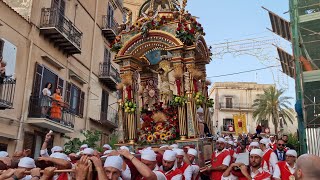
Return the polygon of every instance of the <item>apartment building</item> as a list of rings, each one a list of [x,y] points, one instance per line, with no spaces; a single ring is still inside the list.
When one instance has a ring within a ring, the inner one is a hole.
[[[62,145],[69,140],[65,137],[81,137],[80,133],[84,130],[99,130],[103,132],[101,144],[108,142],[108,137],[117,127],[117,112],[118,108],[116,86],[120,79],[118,66],[112,62],[114,56],[109,47],[120,31],[119,27],[123,22],[125,11],[121,0],[51,0],[47,1],[37,0],[0,0],[0,53],[7,65],[5,70],[6,77],[0,88],[0,150],[5,150],[12,154],[15,150],[31,149],[33,155],[37,158],[45,134],[50,130],[54,130],[54,140],[52,145]],[[43,90],[48,83],[52,84],[51,95],[59,88],[61,92],[61,100],[56,95],[49,101],[44,100]]]
[[[246,133],[255,133],[257,125],[262,125],[263,133],[268,132],[268,128],[272,134],[274,131],[274,126],[271,120],[266,120],[259,123],[253,118],[253,113],[254,109],[252,106],[254,101],[257,97],[258,94],[263,94],[265,89],[271,86],[275,86],[272,84],[259,84],[252,82],[215,82],[209,92],[209,96],[214,99],[215,104],[213,110],[213,125],[216,132],[220,132],[220,134],[235,134],[236,126],[238,126],[239,120],[234,118],[238,118],[242,120],[241,124],[243,125]],[[279,127],[285,133],[297,133],[297,121],[296,119],[292,125],[289,121],[286,127],[282,122]]]

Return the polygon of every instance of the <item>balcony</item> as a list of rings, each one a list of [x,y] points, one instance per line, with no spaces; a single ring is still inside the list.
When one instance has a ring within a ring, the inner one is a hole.
[[[107,113],[103,112],[101,112],[100,119],[100,120],[102,124],[112,128],[113,129],[117,128],[118,126],[118,112],[116,110],[109,106],[108,108],[108,112]]]
[[[41,15],[40,33],[44,35],[44,37],[49,39],[49,40],[55,44],[53,45],[57,47],[61,50],[66,54],[69,55],[76,54],[80,54],[81,52],[81,46],[82,32],[76,28],[76,26],[67,18],[61,13],[59,9],[55,8],[42,8]]]
[[[119,34],[119,27],[118,23],[114,20],[113,16],[107,15],[105,15],[101,18],[103,19],[102,28],[102,33],[105,38],[110,42],[113,42],[118,34]]]
[[[16,80],[11,78],[4,78],[2,84],[0,81],[0,110],[11,109],[13,109],[13,105],[14,97],[15,92]]]
[[[116,89],[117,84],[121,81],[119,72],[118,72],[117,68],[115,68],[112,64],[108,62],[103,62],[105,63],[100,63],[100,67],[99,76],[100,81],[106,85],[110,90],[115,91]]]
[[[243,104],[239,103],[235,104],[234,103],[230,104],[220,103],[220,105],[219,103],[220,107],[219,109],[223,111],[223,110],[226,111],[254,111],[254,107],[253,109],[252,105],[248,104]]]
[[[42,103],[42,98],[38,97],[31,96],[30,98],[29,107],[29,111],[27,123],[43,128],[45,128],[51,130],[55,132],[66,133],[70,133],[74,132],[75,116],[75,115],[72,110],[67,107],[67,105],[62,105],[65,103],[61,103],[61,116],[62,117],[58,118],[57,117],[53,118],[51,113],[51,108],[49,107],[48,113],[42,112],[43,108],[41,105]],[[53,101],[51,100],[51,102],[55,102]]]

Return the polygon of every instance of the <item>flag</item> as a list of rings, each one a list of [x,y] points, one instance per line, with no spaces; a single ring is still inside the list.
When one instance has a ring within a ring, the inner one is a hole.
[[[235,114],[234,116],[233,114],[234,124],[236,135],[238,135],[243,133],[247,133],[246,120],[246,115],[244,114]]]

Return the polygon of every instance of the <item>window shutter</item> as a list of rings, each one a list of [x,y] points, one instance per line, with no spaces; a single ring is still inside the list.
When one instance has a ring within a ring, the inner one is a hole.
[[[4,42],[2,39],[1,39],[0,40],[0,60],[3,56]]]
[[[36,63],[35,66],[34,82],[32,92],[32,96],[39,97],[41,94],[42,81],[43,75],[43,66],[39,65],[41,64]]]
[[[79,107],[79,116],[82,117],[83,117],[84,112],[83,114],[84,110],[84,105],[85,93],[81,91],[80,91],[79,95],[80,94],[79,98],[80,96]]]
[[[71,84],[68,82],[66,82],[65,97],[65,102],[67,102],[70,106],[71,104]]]

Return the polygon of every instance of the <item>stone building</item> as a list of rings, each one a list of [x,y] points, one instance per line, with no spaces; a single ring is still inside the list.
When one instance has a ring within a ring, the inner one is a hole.
[[[36,0],[0,0],[0,53],[6,63],[6,76],[8,76],[0,86],[0,150],[6,150],[11,154],[16,150],[31,149],[33,155],[37,158],[45,134],[50,130],[54,130],[54,140],[52,145],[63,145],[68,139],[64,137],[81,137],[80,133],[84,130],[99,130],[104,132],[100,144],[108,142],[108,137],[117,127],[117,98],[116,86],[120,79],[118,66],[112,62],[114,56],[109,47],[119,32],[119,26],[123,21],[125,11],[121,0],[54,0],[50,1]],[[42,92],[48,82],[52,84],[52,95],[57,88],[61,89],[62,103],[54,103],[61,110],[55,118],[51,109],[46,110],[42,100],[43,96]]]
[[[253,102],[257,97],[258,94],[263,94],[263,90],[271,86],[275,86],[272,84],[260,84],[249,82],[218,82],[214,83],[209,92],[209,96],[214,99],[215,104],[213,110],[213,124],[215,132],[219,132],[224,134],[235,133],[235,125],[236,121],[234,117],[238,115],[242,114],[244,118],[243,120],[246,120],[246,127],[244,127],[248,133],[256,133],[256,128],[259,124],[257,122],[253,117],[253,112],[254,110],[252,106]],[[295,120],[293,125],[289,122],[288,126],[278,127],[282,128],[284,133],[297,133],[297,121]],[[270,129],[272,134],[274,131],[274,126],[272,123],[271,118],[270,120],[262,121],[260,125],[262,126],[264,134],[266,128]]]

